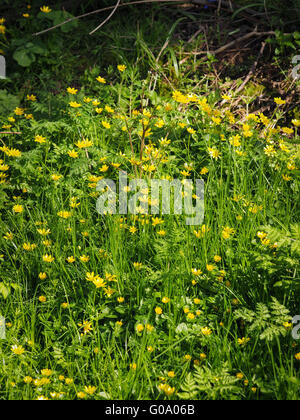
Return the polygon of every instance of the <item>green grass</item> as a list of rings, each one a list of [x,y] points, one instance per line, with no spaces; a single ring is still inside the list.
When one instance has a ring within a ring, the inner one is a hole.
[[[214,74],[197,74],[198,62],[191,60],[185,65],[178,64],[183,57],[183,45],[172,43],[159,55],[165,42],[170,39],[179,20],[168,31],[154,20],[156,8],[144,20],[140,30],[125,28],[126,42],[117,31],[102,30],[100,36],[111,37],[110,43],[93,46],[92,61],[86,69],[85,58],[77,68],[70,52],[63,54],[65,61],[53,62],[54,75],[48,83],[49,70],[42,58],[31,76],[29,68],[16,93],[24,112],[14,112],[16,104],[1,115],[1,124],[22,135],[0,134],[0,315],[6,319],[6,340],[0,340],[0,398],[7,400],[47,398],[52,399],[226,399],[299,399],[299,341],[292,339],[292,317],[299,313],[299,262],[300,246],[299,223],[299,110],[287,116],[287,105],[276,105],[270,96],[274,114],[249,116],[248,105],[237,110],[232,105],[238,98],[223,100],[221,96],[229,90],[228,80],[221,80],[213,90]],[[133,179],[138,172],[147,182],[153,178],[205,179],[205,217],[202,226],[186,226],[184,216],[100,215],[96,212],[97,182],[102,177],[117,180],[121,168]],[[246,104],[253,103],[256,93],[242,93]],[[106,281],[103,288],[99,282],[86,281],[92,274]],[[78,142],[88,138],[93,143],[80,149]],[[66,91],[67,86],[77,87],[75,96]],[[127,70],[119,73],[116,64],[126,64]],[[178,89],[184,94],[177,101],[173,91]],[[26,100],[28,93],[37,95],[37,101]],[[98,105],[83,100],[87,97],[100,101]],[[98,75],[106,78],[106,85],[96,81]],[[79,109],[70,106],[71,100],[80,103]],[[122,23],[130,26],[135,16]],[[63,211],[71,212],[64,218],[59,214]],[[146,127],[153,133],[145,138]],[[110,128],[103,127],[102,121],[109,122]],[[163,138],[170,140],[169,144],[160,143]],[[73,33],[61,36],[66,41]],[[32,114],[35,119],[26,119],[25,115]],[[99,115],[95,107],[103,109]]]

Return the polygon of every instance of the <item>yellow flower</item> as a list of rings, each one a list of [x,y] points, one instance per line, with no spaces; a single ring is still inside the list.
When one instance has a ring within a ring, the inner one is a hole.
[[[240,380],[244,378],[244,374],[242,373],[237,373],[236,375],[237,379],[239,379]]]
[[[16,355],[22,355],[25,351],[25,349],[21,346],[14,345],[11,347],[11,351]]]
[[[90,258],[89,256],[83,255],[84,256],[80,256],[80,260],[83,262],[89,262]]]
[[[8,149],[6,152],[7,155],[11,157],[20,157],[22,153],[18,150],[13,148],[14,149]]]
[[[85,386],[85,390],[84,388],[85,392],[89,395],[92,395],[96,392],[97,388],[93,386]]]
[[[228,238],[229,240],[231,236],[235,233],[235,229],[229,227],[225,227],[222,232],[222,237],[227,240]]]
[[[296,353],[298,354],[295,354],[295,359],[298,361],[300,361],[300,353]]]
[[[53,181],[57,181],[61,179],[62,177],[62,175],[54,174],[53,175],[52,173],[51,178]]]
[[[20,116],[24,114],[24,109],[17,107],[14,111],[16,115]]]
[[[67,92],[73,95],[77,94],[78,90],[74,88],[68,87],[67,90]]]
[[[41,303],[46,303],[47,302],[47,298],[45,296],[41,296],[40,295],[39,300]]]
[[[188,133],[191,134],[195,134],[196,132],[193,128],[189,127],[190,128],[187,128]]]
[[[110,129],[111,127],[110,123],[106,122],[107,121],[102,121],[102,126],[107,129]]]
[[[108,113],[114,113],[115,112],[114,109],[107,105],[106,104],[105,109]]]
[[[222,257],[217,255],[215,256],[214,257],[214,261],[218,263],[219,262],[222,260]]]
[[[206,267],[207,271],[211,272],[215,270],[217,268],[215,266],[211,264],[207,264]]]
[[[52,375],[53,371],[52,373],[52,370],[48,369],[45,369],[41,370],[42,377],[43,376],[48,377]]]
[[[72,256],[71,256],[67,258],[67,262],[70,263],[74,263],[75,262],[75,258]]]
[[[53,10],[47,6],[43,6],[41,7],[40,8],[41,12],[45,13],[49,13]]]
[[[211,157],[216,160],[221,156],[220,152],[215,148],[208,148],[208,150],[210,157]]]
[[[173,371],[169,371],[168,373],[168,377],[173,378],[175,377],[175,372]]]
[[[68,152],[69,157],[73,158],[75,158],[73,159],[78,158],[79,155],[77,154],[79,153],[74,150],[72,150]]]
[[[23,249],[27,251],[31,251],[35,249],[37,247],[36,244],[24,243],[23,245]]]
[[[96,80],[100,83],[105,84],[106,84],[106,80],[103,78],[99,76],[99,78],[98,76]]]
[[[55,258],[52,256],[47,254],[43,256],[43,261],[49,263],[50,263],[54,262]]]
[[[131,226],[129,229],[130,233],[135,234],[137,232],[137,228],[135,226]]]
[[[138,262],[134,262],[133,265],[136,270],[139,271],[142,269],[143,264]]]
[[[91,323],[87,321],[83,321],[83,324],[78,324],[78,326],[83,328],[83,335],[87,335],[89,333],[93,330],[92,323]]]
[[[32,94],[33,95],[27,95],[27,100],[29,101],[33,101],[33,102],[37,100],[36,96]]]
[[[57,215],[62,218],[65,219],[66,219],[70,218],[72,214],[70,213],[72,212],[64,211],[60,211],[62,212],[58,212]]]
[[[142,324],[137,324],[136,329],[138,333],[141,333],[144,329],[144,325]]]
[[[93,146],[93,142],[87,139],[84,140],[80,141],[78,141],[75,145],[80,149],[87,148]]]
[[[162,299],[162,303],[166,303],[165,304],[170,302],[170,299],[167,297],[163,297]]]
[[[275,98],[274,97],[274,101],[277,105],[281,106],[279,105],[282,105],[286,104],[286,101],[279,97]]]
[[[29,384],[32,383],[33,379],[33,378],[29,376],[25,376],[23,380],[25,384]]]
[[[38,143],[42,144],[46,142],[46,138],[42,136],[38,135],[34,137],[36,138],[35,139],[34,141]]]
[[[24,210],[22,205],[15,205],[13,208],[14,213],[22,213],[23,211]]]
[[[118,65],[117,67],[120,72],[124,72],[126,69],[127,68],[126,65]]]
[[[292,122],[293,125],[298,128],[299,126],[300,128],[300,120],[296,119],[293,119]]]
[[[247,344],[250,340],[250,338],[246,338],[244,337],[240,339],[239,337],[238,340],[237,339],[239,345],[243,346]]]
[[[157,307],[155,308],[155,312],[157,315],[161,315],[163,312],[162,308],[161,307]]]
[[[167,396],[171,396],[175,391],[175,387],[172,387],[167,384],[160,384],[159,387],[160,390],[163,391],[166,395]]]
[[[3,238],[6,240],[13,240],[14,235],[10,232],[6,232],[5,236]]]
[[[226,94],[224,94],[223,96],[222,94],[222,99],[224,99],[226,101],[230,101],[232,99],[231,96],[230,96]]]
[[[82,105],[74,101],[72,101],[69,103],[70,107],[74,108],[78,108],[82,106]]]
[[[203,327],[202,329],[201,327],[201,331],[204,336],[208,336],[212,334],[212,330],[211,329],[207,327]]]

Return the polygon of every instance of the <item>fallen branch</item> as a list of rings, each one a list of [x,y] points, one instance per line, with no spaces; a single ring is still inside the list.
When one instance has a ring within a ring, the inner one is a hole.
[[[18,135],[23,134],[20,132],[0,132],[0,134],[4,134],[11,135],[9,134]]]
[[[108,22],[115,13],[120,5],[121,0],[118,0],[116,5],[110,15],[96,28],[91,32],[90,33],[89,35],[91,35],[95,33],[97,31]]]
[[[242,91],[248,82],[253,76],[257,67],[258,63],[260,59],[263,54],[266,44],[265,42],[262,42],[261,48],[258,56],[256,61],[255,62],[252,66],[250,70],[250,71],[240,87],[235,91],[235,95],[236,94]]]
[[[81,19],[92,15],[101,13],[107,11],[114,10],[116,6],[111,6],[104,8],[100,9],[80,15],[76,17],[71,18],[61,23],[42,31],[33,34],[33,36],[38,36],[42,34],[46,33],[62,26],[75,20]],[[127,3],[122,3],[117,7],[124,7],[132,5],[148,4],[155,3],[175,3],[173,4],[182,3],[188,3],[186,2],[192,3],[192,1],[186,0],[141,0],[139,1],[135,1]],[[206,5],[208,1],[204,0],[197,0],[202,2],[202,4]]]
[[[252,37],[274,36],[276,35],[276,31],[261,32],[257,32],[257,30],[255,30],[239,38],[234,40],[212,52],[209,52],[209,54],[214,55],[220,54],[236,44],[237,43],[244,41]],[[186,53],[187,55],[190,54],[197,56],[198,55],[204,55],[208,54],[208,51],[201,51],[197,52]]]

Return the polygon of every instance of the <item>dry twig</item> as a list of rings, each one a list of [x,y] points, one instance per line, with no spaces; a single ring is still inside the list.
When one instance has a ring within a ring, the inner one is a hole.
[[[92,31],[91,30],[90,35],[94,34],[97,31],[108,22],[115,13],[117,10],[120,4],[121,0],[118,0],[116,5],[110,15],[96,28]]]

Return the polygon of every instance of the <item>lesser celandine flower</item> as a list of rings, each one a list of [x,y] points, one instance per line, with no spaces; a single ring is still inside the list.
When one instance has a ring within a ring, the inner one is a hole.
[[[47,255],[43,255],[43,261],[49,263],[50,263],[54,262],[55,258],[51,255],[45,254]]]
[[[286,101],[279,97],[275,97],[277,98],[274,98],[274,102],[278,105],[280,105],[278,106],[282,105],[286,104]]]
[[[24,354],[25,350],[22,346],[13,345],[11,348],[11,351],[16,355],[20,355]]]
[[[77,94],[78,90],[74,88],[68,87],[67,90],[67,92],[73,95]]]
[[[14,213],[15,213],[19,214],[23,212],[23,210],[24,210],[22,205],[16,205],[12,207],[14,208],[13,209]]]
[[[93,146],[93,142],[87,139],[84,140],[80,141],[78,141],[75,145],[80,149],[82,149],[87,148]]]
[[[137,324],[136,329],[138,333],[141,333],[144,329],[144,325],[142,324]]]
[[[204,336],[208,336],[212,334],[212,330],[211,329],[207,327],[203,327],[202,329],[201,327],[201,331]]]
[[[239,337],[237,341],[239,345],[243,346],[247,344],[250,340],[250,338],[246,338],[244,337],[240,339]]]
[[[82,105],[79,103],[75,101],[72,101],[69,103],[70,107],[75,108],[80,108]]]
[[[43,6],[41,7],[40,8],[41,12],[45,13],[49,13],[53,10],[47,6]]]
[[[117,67],[120,72],[124,72],[126,69],[127,68],[126,65],[118,65]]]
[[[30,101],[35,102],[37,99],[35,95],[31,94],[32,95],[27,95],[27,97],[26,97],[28,101]]]
[[[157,307],[155,308],[155,312],[157,315],[161,315],[163,312],[162,308],[161,307]]]
[[[230,239],[233,234],[235,233],[235,229],[229,227],[225,227],[222,232],[222,237],[225,239]]]
[[[47,377],[51,376],[53,374],[52,370],[48,369],[45,369],[41,370],[41,372],[42,376]]]
[[[110,129],[111,127],[110,123],[106,122],[107,121],[102,121],[102,126],[107,129]]]
[[[34,141],[41,144],[46,143],[46,138],[40,135],[36,135],[38,136],[35,136],[35,140]]]
[[[72,214],[71,213],[71,212],[66,211],[62,211],[56,214],[58,215],[58,216],[64,219],[66,219],[70,218]]]
[[[72,150],[68,152],[69,157],[73,158],[74,159],[78,158],[79,155],[78,152],[74,151],[76,150]]]
[[[100,76],[98,77],[96,78],[98,79],[96,79],[99,83],[106,84],[106,80]]]

